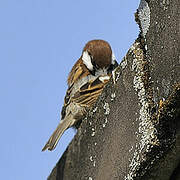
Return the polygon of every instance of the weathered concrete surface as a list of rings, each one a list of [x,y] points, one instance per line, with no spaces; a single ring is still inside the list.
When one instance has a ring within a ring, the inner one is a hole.
[[[103,91],[102,95],[82,123],[77,134],[62,157],[53,170],[48,179],[51,180],[88,180],[140,179],[179,180],[180,158],[180,75],[180,51],[179,47],[180,41],[180,15],[179,10],[180,0],[158,0],[148,1],[142,0],[137,14],[136,19],[140,26],[141,32],[140,36],[130,49],[118,68],[115,74],[116,83],[110,82]]]

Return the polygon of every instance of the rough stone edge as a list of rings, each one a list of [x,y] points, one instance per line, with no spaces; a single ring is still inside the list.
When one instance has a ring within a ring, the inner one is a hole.
[[[145,57],[145,50],[143,46],[140,42],[141,42],[141,38],[139,38],[133,45],[130,49],[129,53],[133,53],[133,59],[132,70],[135,74],[133,83],[134,89],[137,93],[139,101],[140,108],[139,115],[139,120],[138,118],[139,125],[138,132],[136,132],[136,138],[141,140],[136,143],[134,150],[133,158],[128,160],[130,161],[129,168],[130,169],[128,173],[125,177],[125,180],[131,180],[140,175],[137,174],[137,173],[141,166],[142,162],[145,162],[147,158],[146,154],[151,151],[152,147],[158,145],[159,143],[156,133],[157,131],[151,119],[152,113],[151,115],[152,103],[153,105],[152,98],[152,94],[151,96],[152,91],[150,85],[149,75],[148,62]]]
[[[134,55],[134,59],[133,61],[134,67],[131,68],[135,70],[136,74],[134,78],[134,87],[138,94],[138,97],[141,105],[139,121],[139,133],[141,137],[140,143],[136,143],[136,148],[133,157],[130,161],[130,168],[129,173],[125,176],[125,180],[131,180],[138,179],[146,177],[148,179],[154,176],[155,172],[153,166],[156,166],[156,170],[159,166],[159,162],[164,165],[163,161],[167,161],[169,156],[175,162],[176,158],[169,148],[174,147],[180,145],[176,140],[175,133],[169,138],[169,142],[162,142],[163,140],[159,138],[158,129],[159,131],[160,126],[164,126],[164,124],[159,123],[159,119],[165,117],[159,114],[161,111],[163,100],[160,101],[158,106],[159,106],[158,112],[154,110],[156,109],[155,106],[157,107],[153,101],[152,91],[151,86],[151,78],[148,72],[148,66],[149,62],[146,58],[147,45],[146,42],[146,35],[149,29],[150,25],[150,9],[147,0],[141,0],[139,7],[135,15],[135,19],[140,28],[140,32],[139,37],[130,49]],[[174,89],[165,104],[170,101],[172,105],[172,98],[179,90],[180,84],[176,84]],[[170,177],[178,164],[178,160],[175,166],[172,164],[170,169],[166,175],[168,174],[168,177]],[[170,123],[172,121],[176,124],[173,120],[175,114],[171,114],[171,119],[169,118]],[[176,149],[172,151],[180,152],[180,149],[176,148]],[[176,110],[179,117],[180,115],[180,111]],[[172,128],[170,124],[167,128]],[[143,157],[138,156],[142,153]],[[147,68],[147,71],[142,70]],[[161,177],[165,179],[165,176]],[[178,94],[176,97],[179,98]],[[178,158],[176,159],[180,158],[180,154]]]
[[[145,72],[142,71],[143,66],[147,66],[148,62],[145,58],[145,51],[147,50],[146,39],[146,35],[148,31],[150,22],[150,13],[149,9],[148,4],[145,0],[140,1],[143,2],[140,6],[138,10],[136,15],[137,15],[136,21],[137,21],[141,29],[139,41],[136,41],[130,49],[131,53],[132,51],[136,60],[134,60],[134,65],[131,69],[136,72],[136,75],[134,81],[134,89],[137,91],[138,95],[141,105],[142,105],[141,110],[144,114],[146,114],[147,119],[143,119],[144,117],[145,116],[140,116],[139,120],[142,120],[140,126],[144,124],[143,123],[147,124],[147,125],[146,129],[148,127],[148,123],[149,124],[152,130],[150,134],[148,130],[148,129],[145,130],[143,135],[142,133],[141,136],[142,141],[137,145],[136,149],[137,149],[135,153],[130,165],[130,170],[128,174],[125,178],[126,179],[135,179],[141,176],[142,177],[147,171],[148,170],[152,168],[163,156],[168,157],[168,152],[164,152],[157,156],[151,157],[150,156],[151,165],[143,164],[144,165],[138,163],[140,157],[138,156],[139,150],[143,150],[143,153],[148,152],[152,152],[153,149],[155,153],[156,152],[158,151],[162,148],[161,144],[162,145],[159,141],[157,133],[157,129],[158,127],[156,123],[158,118],[162,118],[164,117],[159,115],[161,114],[154,113],[153,119],[151,121],[149,118],[153,114],[149,113],[152,112],[153,107],[153,103],[152,101],[150,102],[151,89],[146,90],[147,84],[150,84],[150,80],[148,78],[147,74],[141,75]],[[126,67],[127,62],[125,57],[123,61],[122,61],[120,65],[122,69]],[[160,112],[163,104],[166,102],[160,101],[159,104],[159,108],[158,112]],[[140,82],[144,79],[142,78],[146,78],[148,83],[142,84]],[[119,79],[120,73],[116,71],[116,81]],[[171,142],[171,143],[172,148],[175,144],[175,142]],[[149,139],[146,138],[145,134],[149,136],[151,138]],[[144,154],[145,156],[144,162],[146,162],[146,155],[148,154]],[[142,130],[140,127],[139,132],[142,132]],[[144,95],[144,89],[146,93]],[[170,174],[169,172],[169,176],[172,172],[173,168]],[[143,167],[145,169],[142,171]],[[144,61],[143,63],[140,61]],[[165,107],[164,104],[163,107]]]

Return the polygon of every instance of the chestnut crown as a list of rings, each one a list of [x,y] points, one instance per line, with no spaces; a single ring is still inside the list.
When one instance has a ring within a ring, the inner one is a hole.
[[[109,43],[103,40],[91,40],[93,41],[89,41],[85,46],[83,50],[82,57],[83,62],[89,70],[93,70],[94,68],[99,69],[108,68],[112,63],[112,51],[110,46]]]

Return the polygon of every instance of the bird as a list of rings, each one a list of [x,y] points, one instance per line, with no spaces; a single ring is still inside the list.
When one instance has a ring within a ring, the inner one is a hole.
[[[55,130],[41,151],[49,150],[50,151],[54,150],[58,142],[65,130],[71,127],[77,127],[79,122],[80,123],[87,113],[93,106],[107,83],[112,75],[112,73],[118,65],[115,57],[113,53],[110,45],[107,41],[99,39],[95,39],[90,41],[86,43],[83,49],[82,53],[80,57],[74,65],[71,70],[68,76],[67,80],[68,88],[64,100],[64,104],[62,108],[61,114],[61,118],[60,122]]]

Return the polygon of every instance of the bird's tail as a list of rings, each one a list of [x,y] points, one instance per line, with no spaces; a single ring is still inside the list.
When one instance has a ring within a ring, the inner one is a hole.
[[[65,130],[69,128],[73,123],[71,122],[73,121],[72,118],[66,118],[63,120],[61,120],[59,124],[49,139],[43,148],[42,151],[45,151],[47,149],[51,151],[54,149],[55,149],[56,146],[58,142]]]

